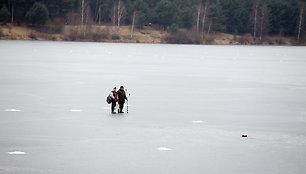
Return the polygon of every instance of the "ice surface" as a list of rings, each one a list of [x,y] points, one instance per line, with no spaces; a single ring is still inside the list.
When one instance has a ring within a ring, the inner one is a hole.
[[[268,46],[216,46],[129,44],[60,42],[20,41],[0,41],[0,173],[44,174],[69,173],[77,174],[92,173],[123,174],[165,174],[200,174],[204,173],[217,174],[277,174],[305,174],[306,168],[306,47]],[[129,91],[129,113],[112,115],[105,100],[112,88],[122,85]],[[158,152],[159,146],[173,149],[170,153]],[[7,153],[16,149],[28,155],[11,155]],[[23,112],[5,112],[6,109],[17,109]],[[205,124],[193,124],[192,121],[205,121]],[[248,133],[248,138],[241,138],[242,133]],[[71,112],[71,110],[82,110],[82,112]]]

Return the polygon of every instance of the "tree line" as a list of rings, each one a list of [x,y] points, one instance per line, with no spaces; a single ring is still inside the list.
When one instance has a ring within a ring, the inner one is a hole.
[[[51,23],[56,20],[61,19],[63,23],[72,25],[103,24],[111,24],[120,27],[120,25],[135,25],[140,28],[149,23],[160,27],[160,29],[167,30],[174,32],[181,28],[193,29],[203,35],[213,32],[223,32],[235,34],[240,34],[251,33],[255,39],[260,39],[264,35],[275,35],[296,36],[298,40],[305,35],[305,13],[304,6],[306,0],[0,0],[0,20],[3,23],[14,23],[21,24],[25,23],[32,26],[44,25],[47,21]]]

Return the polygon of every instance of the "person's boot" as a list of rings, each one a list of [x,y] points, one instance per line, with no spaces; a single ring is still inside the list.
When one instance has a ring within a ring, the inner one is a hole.
[[[112,108],[111,113],[112,114],[116,114],[116,112],[114,112],[114,108]]]
[[[123,110],[123,108],[120,108],[120,113],[125,113],[121,110]]]

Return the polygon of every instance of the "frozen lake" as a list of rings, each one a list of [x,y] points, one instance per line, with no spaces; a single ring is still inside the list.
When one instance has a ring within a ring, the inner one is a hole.
[[[82,174],[86,173],[125,174],[267,174],[306,174],[306,47],[264,46],[210,46],[93,43],[21,41],[0,41],[0,173],[45,174]],[[129,99],[129,114],[111,115],[109,106],[104,100],[113,87],[125,86],[131,95]],[[240,137],[244,133],[248,134],[248,138]]]

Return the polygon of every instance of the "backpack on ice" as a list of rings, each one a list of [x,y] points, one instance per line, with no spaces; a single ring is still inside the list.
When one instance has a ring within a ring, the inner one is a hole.
[[[112,99],[113,100],[111,96],[110,95],[106,98],[106,102],[109,104],[112,103]]]

